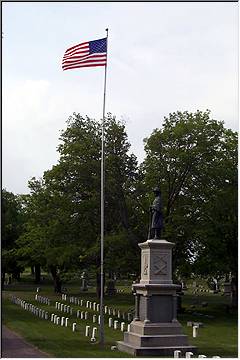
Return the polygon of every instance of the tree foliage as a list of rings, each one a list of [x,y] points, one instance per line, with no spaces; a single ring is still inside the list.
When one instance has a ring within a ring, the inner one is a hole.
[[[146,189],[150,190],[156,184],[160,184],[163,194],[163,202],[165,206],[165,234],[166,238],[176,243],[175,252],[175,267],[181,265],[182,271],[190,269],[186,264],[205,260],[203,254],[207,253],[210,258],[210,263],[221,263],[221,251],[224,251],[224,243],[234,251],[230,255],[235,257],[234,252],[236,248],[236,215],[237,167],[237,134],[225,128],[222,122],[210,119],[210,111],[202,112],[198,111],[194,114],[187,112],[177,112],[169,115],[164,121],[162,129],[155,129],[149,138],[145,140],[146,158],[142,167]],[[222,248],[220,252],[213,251],[214,247]],[[207,266],[208,271],[213,271],[213,267]],[[224,215],[226,224],[221,223]],[[216,227],[222,228],[217,231]]]

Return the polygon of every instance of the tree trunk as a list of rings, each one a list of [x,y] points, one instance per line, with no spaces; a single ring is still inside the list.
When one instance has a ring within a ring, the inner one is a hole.
[[[5,277],[6,273],[4,269],[2,269],[1,280],[1,287],[3,291],[4,289],[5,281]]]
[[[56,267],[52,266],[51,268],[50,266],[50,271],[53,278],[54,284],[54,292],[57,293],[62,293],[62,282],[59,275],[58,271]]]
[[[31,266],[31,275],[34,276],[35,274],[34,266]]]
[[[41,268],[39,264],[35,264],[35,283],[38,284],[41,282]]]
[[[237,277],[233,277],[231,281],[231,307],[233,308],[237,308],[238,304],[238,282]]]

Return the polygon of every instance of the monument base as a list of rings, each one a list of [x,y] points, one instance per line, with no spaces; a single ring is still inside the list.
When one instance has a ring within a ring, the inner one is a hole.
[[[175,347],[170,346],[170,347],[166,346],[156,347],[137,347],[126,343],[122,341],[117,341],[117,346],[119,351],[125,352],[131,355],[138,356],[159,356],[157,357],[165,356],[169,356],[173,357],[174,355],[174,351],[176,350],[180,350],[182,355],[183,354],[185,355],[186,352],[191,352],[196,353],[196,348],[191,346],[183,346],[179,347],[175,346]]]
[[[175,350],[180,350],[184,354],[189,351],[196,353],[196,347],[189,345],[187,336],[182,333],[182,328],[180,324],[177,320],[171,323],[146,323],[143,321],[139,321],[133,320],[130,326],[130,331],[124,333],[124,341],[118,341],[117,346],[120,351],[126,352],[132,355],[145,356],[173,356]]]
[[[135,318],[130,324],[130,328],[128,332],[124,332],[124,341],[117,341],[117,348],[121,351],[137,356],[169,356],[174,357],[174,350],[180,350],[183,356],[187,352],[197,353],[197,347],[189,345],[187,336],[183,334],[182,327],[177,318],[177,291],[180,286],[172,283],[172,248],[175,244],[162,240],[149,239],[144,243],[139,244],[142,251],[141,258],[141,278],[140,283],[132,285],[135,295]]]

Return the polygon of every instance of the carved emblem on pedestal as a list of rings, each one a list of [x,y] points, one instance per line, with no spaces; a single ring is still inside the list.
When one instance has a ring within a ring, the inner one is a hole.
[[[167,275],[167,255],[155,255],[153,259],[153,271],[154,275]]]
[[[148,275],[148,265],[149,267],[148,262],[148,257],[145,253],[145,255],[143,255],[143,275]]]

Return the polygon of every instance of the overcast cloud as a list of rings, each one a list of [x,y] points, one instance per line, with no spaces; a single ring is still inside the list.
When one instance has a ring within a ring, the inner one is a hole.
[[[174,111],[193,111],[211,109],[213,119],[224,120],[227,127],[237,130],[238,122],[238,3],[218,2],[183,3],[71,3],[65,2],[54,3],[8,2],[3,4],[3,164],[3,187],[15,193],[28,193],[27,182],[32,176],[41,177],[44,171],[51,168],[58,160],[57,148],[60,129],[66,128],[66,120],[74,111],[100,120],[102,111],[104,68],[90,68],[61,71],[61,59],[66,49],[71,46],[86,41],[105,37],[105,28],[109,27],[109,43],[106,110],[125,120],[132,152],[142,161],[144,157],[143,138],[148,137],[154,128],[161,127],[163,117]]]

